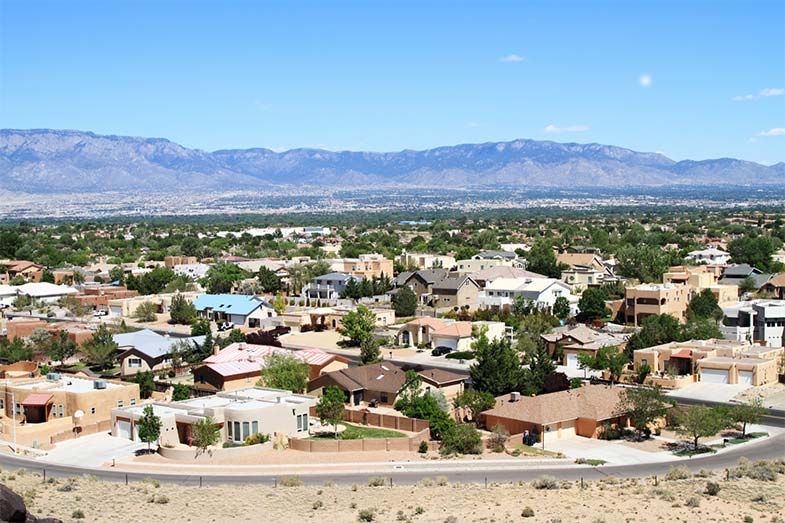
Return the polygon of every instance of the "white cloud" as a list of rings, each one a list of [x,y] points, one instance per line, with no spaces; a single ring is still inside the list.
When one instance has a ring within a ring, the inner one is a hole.
[[[760,136],[764,137],[775,136],[785,136],[785,128],[771,128],[771,129],[763,131],[762,131],[757,135]]]
[[[646,73],[639,76],[639,84],[643,87],[650,87],[652,84],[652,78],[650,74]]]
[[[549,133],[565,133],[584,132],[590,130],[590,127],[587,125],[572,125],[563,127],[559,127],[553,124],[550,124],[544,128],[544,132]]]
[[[757,94],[751,94],[735,96],[732,99],[735,101],[746,101],[755,99],[760,98],[785,95],[785,88],[765,88],[760,90]]]
[[[517,54],[510,54],[505,56],[500,59],[503,62],[520,62],[524,60],[524,57],[521,56]]]

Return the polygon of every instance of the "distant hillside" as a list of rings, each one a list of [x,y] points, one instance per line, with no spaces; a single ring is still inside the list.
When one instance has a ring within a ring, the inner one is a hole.
[[[249,190],[291,185],[306,186],[362,188],[366,183],[373,186],[444,187],[459,188],[505,185],[523,187],[634,187],[639,186],[785,184],[785,163],[769,166],[728,158],[712,160],[676,162],[660,154],[638,152],[614,146],[527,140],[448,146],[422,151],[408,150],[390,153],[336,152],[313,149],[296,149],[279,153],[266,149],[204,151],[186,148],[166,139],[97,135],[89,132],[44,130],[0,130],[0,190],[34,193],[100,192],[109,190],[163,192],[216,190]]]

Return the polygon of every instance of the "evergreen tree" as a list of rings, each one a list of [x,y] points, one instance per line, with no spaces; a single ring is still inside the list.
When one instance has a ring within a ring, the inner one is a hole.
[[[505,337],[489,341],[486,334],[482,333],[472,345],[475,355],[476,363],[471,366],[470,372],[474,388],[480,391],[485,391],[497,396],[511,392],[517,388],[522,375],[519,355],[511,346],[509,340]]]
[[[154,410],[152,405],[146,405],[143,410],[143,415],[136,423],[138,430],[138,436],[141,441],[148,444],[148,451],[150,451],[151,443],[156,441],[159,439],[162,426],[162,422],[160,418],[154,414]]]

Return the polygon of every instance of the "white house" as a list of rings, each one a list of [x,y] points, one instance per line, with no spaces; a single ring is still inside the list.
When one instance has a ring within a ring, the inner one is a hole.
[[[46,282],[39,282],[35,283],[27,283],[16,288],[19,295],[25,295],[37,300],[49,303],[53,303],[65,296],[78,294],[78,291],[72,287],[64,285],[56,285]]]
[[[565,297],[569,301],[571,313],[576,314],[577,310],[578,297],[571,294],[569,286],[560,280],[549,278],[499,278],[486,285],[485,290],[480,293],[478,299],[480,308],[499,308],[512,307],[519,295],[532,302],[539,308],[551,308],[558,297]]]
[[[687,258],[694,262],[699,264],[722,265],[727,265],[730,260],[730,254],[714,247],[711,247],[706,249],[692,251],[688,253]]]
[[[277,315],[272,305],[260,297],[244,295],[220,294],[202,294],[194,300],[194,305],[200,317],[216,321],[228,321],[238,326],[243,326],[253,328],[259,328],[262,324],[263,320]]]
[[[752,300],[740,302],[734,305],[722,308],[724,316],[720,329],[726,339],[759,343],[763,343],[769,347],[785,347],[785,300]]]

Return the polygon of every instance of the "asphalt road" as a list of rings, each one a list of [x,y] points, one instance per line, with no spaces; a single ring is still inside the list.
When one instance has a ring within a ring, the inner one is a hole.
[[[529,481],[543,475],[549,475],[562,480],[598,480],[609,476],[622,477],[663,477],[673,465],[684,465],[694,471],[702,469],[724,469],[735,466],[741,456],[753,460],[785,458],[785,433],[774,437],[741,445],[721,453],[672,462],[594,467],[574,464],[553,466],[533,465],[524,461],[506,461],[502,463],[464,462],[453,461],[442,464],[431,462],[420,462],[384,465],[375,470],[328,470],[317,473],[292,471],[291,475],[297,475],[307,485],[323,485],[327,480],[340,484],[353,484],[366,485],[371,477],[383,477],[395,484],[413,484],[425,478],[445,477],[452,483],[476,483]],[[170,483],[193,486],[223,484],[257,484],[276,485],[278,479],[287,474],[277,473],[255,473],[239,472],[235,473],[199,474],[126,471],[119,469],[96,468],[49,464],[34,459],[6,454],[0,454],[0,465],[5,470],[27,469],[34,472],[45,473],[47,477],[65,477],[89,474],[106,481],[133,482],[148,478]]]

